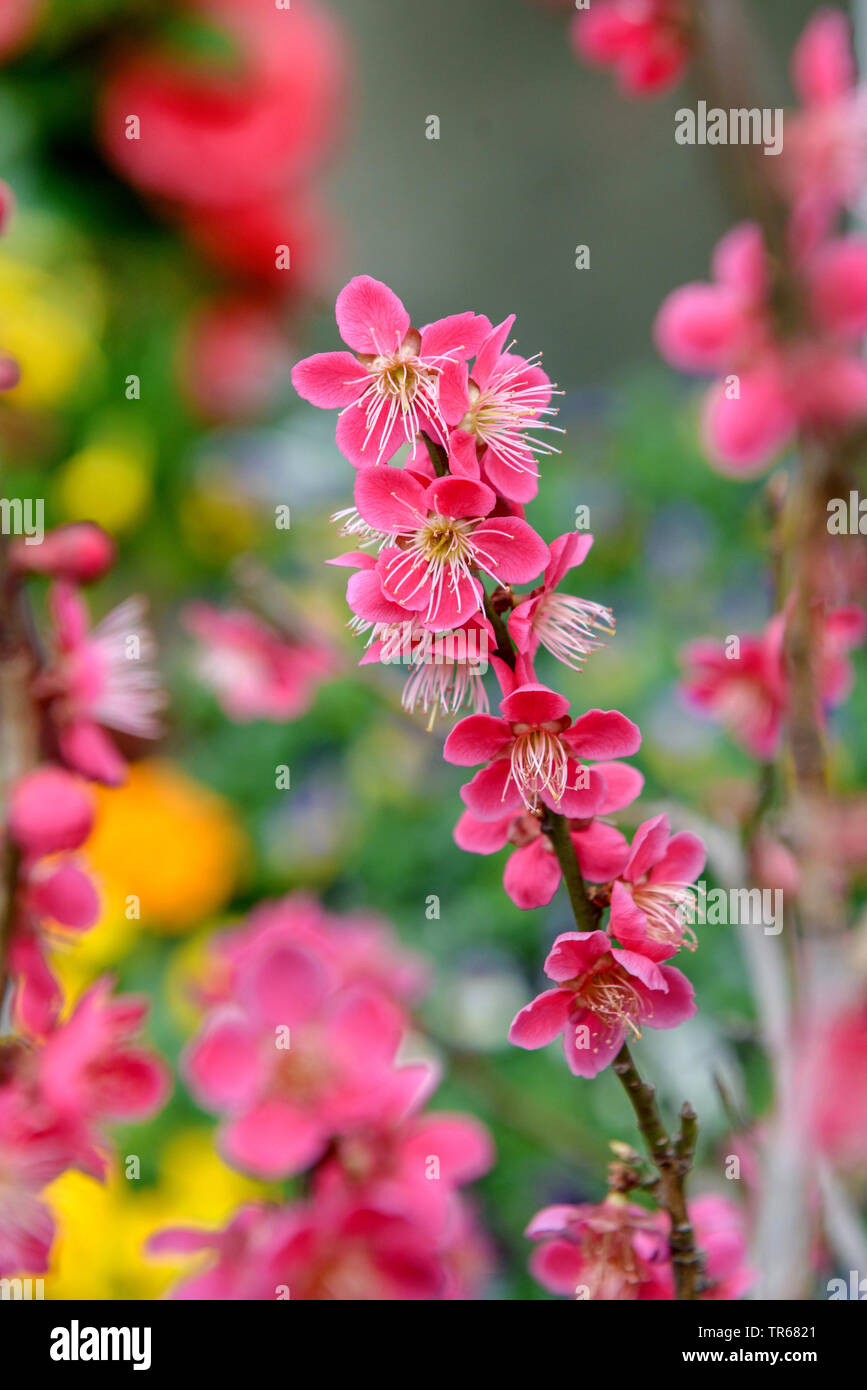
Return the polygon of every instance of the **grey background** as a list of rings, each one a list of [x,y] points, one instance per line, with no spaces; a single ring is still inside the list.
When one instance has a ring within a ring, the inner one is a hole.
[[[469,307],[497,318],[516,311],[520,347],[528,354],[544,346],[546,367],[568,389],[607,380],[623,363],[654,359],[649,326],[664,293],[681,281],[706,276],[712,243],[733,219],[721,193],[714,149],[678,147],[674,142],[674,111],[702,95],[688,80],[664,97],[632,103],[616,94],[610,74],[591,71],[576,61],[567,39],[571,10],[556,12],[527,0],[329,0],[354,39],[356,70],[347,138],[329,178],[329,199],[344,225],[333,289],[358,272],[386,280],[404,299],[416,323]],[[787,65],[792,45],[817,0],[747,0],[757,41],[750,58],[762,80],[763,105],[789,104]],[[312,330],[316,347],[333,343],[333,322],[325,311]],[[425,139],[425,118],[434,113],[442,120],[440,142]],[[590,245],[591,270],[574,269],[575,246]]]

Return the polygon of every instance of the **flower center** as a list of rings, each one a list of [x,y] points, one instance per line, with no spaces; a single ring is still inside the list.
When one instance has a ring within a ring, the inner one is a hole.
[[[609,1034],[625,1025],[638,1039],[641,1035],[638,1025],[647,1015],[647,1001],[639,991],[633,978],[625,969],[610,957],[603,957],[602,969],[597,969],[575,982],[575,1004],[592,1012],[608,1026]]]
[[[535,810],[541,793],[546,791],[554,801],[560,801],[567,787],[568,767],[568,752],[557,732],[541,726],[537,726],[518,733],[513,742],[511,750],[511,773],[522,799],[529,812]]]
[[[690,923],[695,921],[698,891],[694,886],[681,884],[647,883],[632,888],[632,899],[643,913],[648,924],[648,934],[653,940],[677,947],[683,945],[692,952],[697,948],[697,939]]]
[[[559,660],[573,669],[579,670],[586,655],[604,645],[596,636],[596,632],[603,632],[610,636],[614,635],[615,621],[611,610],[600,605],[577,597],[551,592],[542,597],[533,616],[533,629],[541,644]]]

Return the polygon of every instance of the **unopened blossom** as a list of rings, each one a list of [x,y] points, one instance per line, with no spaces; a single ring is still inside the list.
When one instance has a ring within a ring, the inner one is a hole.
[[[666,92],[680,82],[691,57],[690,15],[687,0],[593,0],[592,5],[582,8],[573,19],[573,45],[578,56],[590,65],[612,69],[620,89],[630,97],[652,96]]]
[[[554,388],[536,358],[526,359],[508,350],[507,339],[516,318],[512,315],[491,331],[481,344],[469,373],[455,369],[450,373],[450,423],[457,422],[448,439],[453,472],[470,477],[481,478],[508,500],[522,504],[535,496],[538,488],[538,457],[559,451],[546,435],[555,428],[549,418],[557,412],[550,404]]]
[[[16,539],[10,547],[9,564],[12,571],[18,574],[42,574],[80,584],[93,582],[101,578],[116,563],[116,544],[103,528],[92,522],[71,522],[57,527],[46,533],[39,545],[28,544],[25,538]]]
[[[701,838],[688,832],[671,835],[667,815],[661,814],[641,825],[635,834],[628,859],[612,885],[609,933],[628,948],[638,951],[655,961],[662,961],[675,954],[682,944],[694,947],[695,935],[690,925],[696,917],[697,890],[692,886],[705,864],[706,852]]]
[[[145,620],[145,602],[139,598],[129,598],[91,629],[87,607],[77,590],[65,581],[55,583],[50,599],[56,653],[47,670],[38,677],[34,692],[39,699],[48,702],[63,761],[84,775],[107,785],[120,785],[126,777],[126,764],[107,729],[146,739],[157,738],[162,730],[157,716],[166,702],[158,675],[151,665],[156,646]]]
[[[721,471],[748,477],[762,470],[792,440],[799,429],[844,431],[867,417],[867,370],[858,346],[867,326],[867,239],[854,235],[825,240],[796,266],[806,320],[786,339],[779,338],[772,311],[772,277],[762,234],[758,226],[746,222],[725,235],[713,255],[714,282],[685,285],[668,296],[657,315],[654,333],[659,353],[677,369],[718,376],[704,400],[703,435],[710,458]]]
[[[550,561],[545,571],[542,584],[512,609],[508,621],[509,632],[518,650],[532,660],[540,645],[571,669],[580,670],[586,656],[603,645],[599,634],[614,635],[614,617],[609,609],[600,604],[557,591],[564,577],[573,568],[582,564],[593,543],[593,535],[571,531],[550,543]]]
[[[297,718],[309,708],[318,687],[335,669],[335,657],[317,638],[301,636],[296,640],[279,633],[263,620],[243,609],[222,609],[198,601],[187,606],[183,615],[184,624],[199,642],[194,664],[203,683],[212,687],[223,710],[230,719],[245,723],[259,718],[277,722]]]
[[[432,632],[458,628],[482,610],[485,595],[479,575],[484,572],[499,583],[524,583],[536,577],[548,562],[548,547],[523,518],[498,514],[496,493],[481,482],[461,477],[441,477],[432,482],[413,470],[361,468],[356,476],[355,500],[360,516],[371,526],[396,540],[381,551],[372,571],[363,570],[349,583],[348,599],[355,612],[365,621],[399,621],[413,612]]]
[[[566,816],[584,818],[595,815],[605,799],[605,781],[598,771],[581,765],[588,759],[616,759],[634,754],[640,745],[640,734],[636,726],[618,711],[592,710],[573,721],[565,697],[541,685],[528,683],[514,690],[500,702],[501,718],[482,714],[466,716],[450,733],[444,747],[444,759],[459,766],[489,764],[462,788],[462,797],[469,811],[480,820],[500,820],[507,812],[534,811],[541,805]]]
[[[461,380],[445,369],[473,355],[490,327],[488,320],[469,312],[436,321],[421,330],[414,329],[403,303],[386,285],[368,276],[357,276],[340,292],[336,307],[337,324],[344,342],[351,351],[323,353],[300,361],[292,371],[292,382],[300,396],[323,409],[341,409],[337,430],[337,447],[355,466],[387,464],[402,444],[411,444],[415,455],[421,431],[445,446],[448,434],[447,418],[457,413],[451,394]]]
[[[574,1074],[593,1078],[613,1061],[628,1036],[640,1037],[642,1027],[673,1028],[693,1016],[696,1008],[691,984],[676,968],[656,963],[640,952],[618,948],[604,931],[564,933],[558,937],[545,962],[545,972],[558,986],[541,994],[516,1015],[509,1032],[510,1042],[531,1050],[545,1046],[561,1034],[567,1063]]]
[[[503,888],[516,906],[526,910],[543,906],[551,901],[562,879],[562,869],[549,837],[542,832],[542,812],[520,810],[493,821],[480,820],[468,810],[464,810],[454,830],[455,843],[465,851],[490,855],[509,845],[514,847],[504,868]],[[614,761],[594,764],[594,771],[605,780],[605,796],[592,819],[570,819],[569,829],[579,868],[585,880],[596,884],[610,881],[621,872],[629,853],[628,844],[621,832],[601,818],[627,806],[641,793],[644,779],[638,771],[627,764]]]
[[[93,826],[95,813],[94,801],[86,782],[63,768],[45,764],[20,779],[11,788],[7,817],[9,832],[21,850],[34,858],[79,848],[87,838]]]

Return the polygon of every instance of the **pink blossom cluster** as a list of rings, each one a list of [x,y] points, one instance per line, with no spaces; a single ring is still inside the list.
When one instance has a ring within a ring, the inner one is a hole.
[[[511,1026],[511,1042],[536,1049],[562,1035],[567,1064],[576,1075],[595,1077],[643,1027],[673,1028],[696,1012],[691,985],[670,959],[695,943],[689,924],[705,854],[702,842],[688,831],[672,834],[665,814],[643,821],[630,844],[609,818],[639,796],[643,778],[626,760],[640,749],[640,729],[618,710],[593,709],[573,716],[566,696],[540,682],[534,667],[541,650],[575,672],[615,624],[608,608],[562,591],[563,580],[587,557],[593,538],[570,532],[547,545],[526,519],[523,506],[535,496],[547,443],[553,388],[535,358],[523,358],[508,344],[512,318],[494,328],[484,316],[464,312],[415,329],[403,304],[386,285],[363,275],[352,280],[337,298],[337,323],[348,350],[320,354],[297,364],[292,379],[300,394],[321,408],[338,410],[337,445],[355,469],[354,508],[340,514],[344,534],[358,536],[361,548],[337,561],[356,570],[346,587],[352,627],[369,635],[365,661],[388,661],[409,640],[417,639],[431,675],[410,675],[403,702],[448,713],[472,706],[446,737],[443,757],[456,766],[478,769],[460,791],[466,807],[454,834],[460,847],[486,855],[512,845],[503,883],[515,903],[527,909],[550,902],[563,876],[562,837],[568,839],[596,929],[561,933],[544,965],[553,985],[520,1011]],[[229,1118],[224,1143],[255,1158],[261,1131],[245,1078],[241,1105]],[[340,1114],[325,1088],[316,1119],[290,1136],[317,1153]],[[466,661],[470,643],[431,655],[430,634],[466,637],[468,627],[490,643],[485,665]],[[334,1061],[330,1077],[340,1082],[339,1104],[356,1105],[351,1068]],[[483,678],[489,663],[499,687],[499,714],[491,714]],[[224,1026],[245,1031],[250,1025],[233,1016]],[[262,1086],[258,1049],[250,1067]],[[230,1055],[239,1057],[242,1045],[234,1032]],[[670,1262],[657,1278],[671,1286]],[[658,1225],[655,1248],[666,1246]]]
[[[494,1159],[488,1131],[471,1116],[425,1109],[438,1077],[430,1061],[405,1059],[412,1022],[411,1008],[425,988],[426,971],[418,958],[402,949],[381,920],[364,916],[336,917],[311,898],[293,896],[257,907],[242,925],[214,937],[197,993],[206,1014],[181,1066],[197,1103],[220,1116],[219,1145],[228,1162],[258,1177],[276,1181],[308,1172],[307,1199],[284,1206],[247,1205],[222,1232],[165,1231],[151,1241],[152,1252],[210,1252],[203,1270],[179,1286],[183,1298],[448,1299],[471,1297],[489,1263],[486,1242],[459,1188],[486,1172]]]
[[[668,363],[681,370],[714,376],[702,410],[702,439],[711,462],[722,472],[746,478],[762,471],[798,437],[842,436],[867,420],[867,371],[861,346],[867,327],[867,239],[856,232],[838,233],[837,216],[863,187],[867,168],[867,111],[862,93],[855,94],[848,21],[839,11],[822,11],[811,21],[797,47],[792,65],[795,83],[806,105],[793,122],[793,139],[787,135],[780,185],[785,219],[785,248],[769,248],[759,225],[744,222],[725,235],[714,252],[711,283],[690,283],[672,292],[660,307],[654,331],[657,348]]]
[[[698,711],[724,726],[732,738],[756,759],[773,762],[779,750],[784,722],[790,703],[790,681],[785,658],[784,644],[789,613],[785,611],[772,618],[761,633],[736,637],[736,646],[709,638],[692,641],[681,654],[685,670],[682,688],[687,701]],[[822,706],[816,710],[816,720],[822,726],[827,712],[843,703],[851,693],[854,677],[849,651],[863,643],[867,630],[867,616],[860,607],[849,605],[817,613],[820,661],[817,677]]]
[[[554,1294],[606,1301],[657,1301],[674,1299],[674,1284],[668,1249],[669,1222],[665,1213],[652,1212],[629,1201],[626,1196],[614,1192],[599,1204],[548,1207],[535,1215],[526,1232],[537,1244],[530,1266],[540,1284]],[[696,1234],[706,1259],[704,1300],[734,1300],[748,1291],[755,1277],[747,1264],[746,1247],[739,1209],[724,1197],[704,1196],[692,1201],[690,1209]]]
[[[89,929],[99,917],[99,895],[78,855],[93,826],[94,808],[88,780],[115,785],[124,779],[126,763],[109,730],[144,737],[156,732],[155,716],[161,700],[156,676],[147,664],[152,642],[141,622],[142,602],[132,599],[91,630],[81,585],[102,576],[114,561],[114,544],[95,524],[83,523],[60,527],[35,544],[16,538],[5,553],[3,640],[7,670],[34,671],[21,695],[20,727],[9,729],[21,755],[30,742],[29,725],[46,760],[22,772],[9,787],[0,840],[4,863],[5,922],[2,937],[2,1012],[17,1032],[0,1049],[0,1273],[41,1273],[47,1266],[54,1227],[50,1214],[38,1197],[42,1187],[71,1166],[101,1178],[107,1167],[106,1123],[146,1119],[164,1103],[170,1083],[162,1063],[134,1039],[148,1007],[138,999],[112,996],[110,979],[100,979],[62,1019],[62,992],[48,964],[45,947]],[[26,618],[26,578],[35,574],[49,576],[48,627],[38,648],[31,641]]]

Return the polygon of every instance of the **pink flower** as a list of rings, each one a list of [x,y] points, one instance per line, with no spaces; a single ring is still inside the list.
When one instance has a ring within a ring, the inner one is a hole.
[[[841,10],[824,7],[811,16],[796,46],[792,59],[792,80],[803,107],[802,113],[787,113],[785,145],[782,154],[781,171],[784,188],[795,201],[796,212],[803,216],[816,211],[820,217],[833,217],[841,205],[854,208],[863,190],[867,173],[867,91],[857,84],[857,72],[852,46],[850,18]]]
[[[694,707],[724,725],[734,739],[756,758],[766,761],[775,757],[788,704],[788,689],[784,653],[786,612],[773,617],[762,633],[738,637],[738,646],[729,656],[729,646],[706,638],[687,645],[682,654],[686,672],[682,687],[686,697]],[[848,651],[863,642],[867,624],[863,611],[853,605],[828,612],[822,620],[822,649],[819,676],[822,705],[826,709],[835,707],[846,699],[852,687],[853,673]],[[818,709],[816,718],[823,719],[823,709]]]
[[[556,1206],[540,1211],[527,1228],[527,1237],[540,1242],[531,1259],[531,1273],[544,1288],[556,1294],[602,1301],[668,1301],[674,1299],[674,1282],[667,1235],[669,1223],[665,1212],[650,1213],[618,1194],[610,1194],[600,1205]],[[697,1244],[705,1258],[705,1277],[709,1285],[700,1293],[703,1300],[735,1300],[747,1292],[755,1278],[746,1261],[746,1245],[740,1211],[727,1199],[711,1195],[698,1198],[688,1204]]]
[[[445,1233],[454,1215],[454,1196],[459,1187],[484,1175],[494,1164],[494,1151],[490,1135],[481,1123],[469,1115],[434,1112],[409,1116],[396,1125],[370,1128],[336,1142],[333,1156],[319,1166],[315,1177],[316,1196],[332,1194],[346,1188],[358,1202],[403,1214],[428,1227],[437,1237]]]
[[[395,1067],[395,1057],[406,1027],[403,1012],[379,992],[359,984],[345,988],[323,957],[299,945],[275,938],[236,963],[234,1000],[211,1012],[187,1054],[185,1072],[193,1095],[207,1108],[228,1116],[222,1127],[222,1146],[230,1161],[261,1176],[278,1177],[298,1172],[321,1157],[332,1138],[401,1114],[430,1079],[428,1067]]]
[[[867,240],[854,236],[829,240],[798,265],[808,320],[785,342],[778,341],[771,310],[771,278],[761,231],[752,224],[742,224],[724,237],[714,253],[714,283],[685,285],[668,296],[658,312],[654,333],[658,350],[669,363],[682,370],[721,375],[706,397],[703,420],[705,447],[719,470],[746,477],[762,470],[800,428],[842,430],[867,416],[867,371],[857,345],[867,326]]]
[[[688,923],[695,918],[696,890],[691,886],[704,866],[707,852],[700,838],[688,832],[671,835],[667,815],[661,814],[641,825],[635,834],[628,860],[612,886],[609,932],[630,950],[638,951],[653,961],[662,961],[675,954],[683,943],[694,949],[694,935]]]
[[[689,14],[683,0],[593,0],[593,4],[576,14],[573,21],[573,45],[578,56],[591,65],[612,68],[622,91],[630,97],[657,95],[669,90],[679,82],[690,59]]]
[[[292,184],[321,160],[334,138],[345,70],[339,31],[326,13],[308,0],[295,0],[290,16],[272,6],[250,5],[233,0],[207,0],[208,20],[216,20],[238,47],[238,60],[232,64],[183,61],[165,49],[136,47],[114,65],[103,92],[99,119],[100,135],[108,156],[124,177],[145,192],[180,203],[215,208],[242,206]],[[133,112],[140,120],[140,139],[128,139],[127,119]]]
[[[481,611],[485,595],[477,573],[484,572],[500,583],[526,582],[538,575],[548,559],[548,547],[527,523],[518,517],[493,514],[498,501],[494,492],[480,482],[458,477],[443,477],[431,482],[415,470],[360,468],[355,483],[355,504],[364,523],[396,543],[386,545],[372,569],[364,568],[348,582],[347,601],[360,618],[369,622],[399,623],[415,612],[423,624],[435,632],[458,628]]]
[[[95,814],[93,799],[85,783],[71,773],[59,767],[43,766],[19,780],[11,791],[7,820],[10,834],[20,848],[33,858],[79,848],[87,838],[92,828]]]
[[[368,276],[357,276],[339,294],[335,311],[342,339],[352,351],[318,354],[297,363],[292,373],[293,386],[303,398],[324,409],[341,408],[336,442],[347,459],[357,467],[388,462],[403,443],[413,444],[413,458],[421,430],[444,445],[448,437],[447,416],[455,415],[453,372],[458,363],[473,355],[489,325],[488,321],[469,312],[436,321],[419,331],[413,328],[403,303],[386,285]]]
[[[538,1212],[524,1234],[539,1243],[530,1260],[532,1276],[550,1293],[600,1301],[652,1301],[667,1298],[668,1250],[655,1214],[632,1203],[618,1194],[610,1194],[602,1203],[577,1206],[554,1206]]]
[[[572,531],[557,538],[550,544],[550,561],[545,571],[543,584],[515,606],[508,617],[509,632],[519,651],[532,661],[540,645],[573,670],[580,670],[585,656],[602,645],[596,634],[601,631],[610,636],[614,631],[614,617],[610,610],[594,602],[556,592],[566,573],[583,562],[593,543],[593,536]]]
[[[259,904],[240,927],[223,932],[214,938],[206,969],[206,984],[201,997],[210,1004],[230,1000],[238,991],[243,974],[256,968],[258,958],[280,945],[290,943],[304,947],[321,958],[332,973],[346,985],[362,984],[399,1002],[414,1003],[421,997],[428,985],[428,967],[423,958],[403,948],[386,922],[370,914],[336,916],[326,911],[318,901],[299,892],[280,899]]]
[[[538,474],[536,456],[559,452],[538,433],[555,428],[546,417],[557,413],[550,403],[553,391],[550,380],[538,364],[538,358],[526,359],[503,349],[515,318],[513,314],[491,331],[479,347],[471,372],[452,370],[450,383],[449,420],[457,425],[448,438],[453,472],[483,480],[512,502],[524,503],[536,495]]]
[[[515,847],[505,867],[503,882],[504,889],[515,904],[525,910],[543,906],[550,902],[559,886],[562,875],[559,862],[549,839],[542,831],[540,812],[509,813],[495,821],[480,820],[466,809],[455,826],[454,841],[465,851],[482,854],[494,853],[510,844]],[[636,769],[619,762],[597,763],[593,769],[604,779],[606,791],[595,817],[589,820],[570,819],[570,834],[582,875],[588,882],[601,883],[611,880],[620,873],[628,856],[628,846],[624,836],[612,825],[599,818],[629,805],[640,793],[644,779]]]
[[[69,1165],[70,1156],[64,1133],[52,1114],[40,1105],[29,1087],[13,1079],[0,1083],[0,1277],[24,1274],[43,1274],[47,1269],[56,1226],[49,1207],[39,1199],[40,1191]]]
[[[819,1151],[841,1167],[861,1169],[867,1164],[867,1003],[860,997],[833,1010],[804,1029],[799,1066],[799,1091],[804,1096],[809,1118],[807,1128]]]
[[[335,670],[335,660],[331,652],[317,641],[305,638],[295,641],[281,635],[256,616],[242,609],[221,610],[206,603],[192,603],[183,612],[184,625],[201,643],[196,660],[199,675],[203,682],[214,689],[221,707],[229,718],[242,723],[261,718],[277,722],[298,718],[310,707],[317,687]]]
[[[103,978],[82,995],[69,1019],[49,1033],[39,1057],[39,1089],[44,1103],[80,1136],[77,1164],[100,1177],[104,1170],[101,1128],[106,1122],[138,1122],[151,1117],[166,1102],[171,1086],[168,1070],[151,1051],[133,1040],[147,1013],[147,1002],[131,996],[112,998],[109,980]]]
[[[290,1299],[294,1301],[354,1301],[439,1300],[446,1296],[449,1280],[442,1254],[431,1243],[429,1231],[398,1213],[359,1202],[341,1193],[305,1204],[298,1202],[280,1209],[253,1205],[242,1209],[223,1233],[174,1228],[160,1233],[148,1242],[151,1254],[210,1253],[216,1257],[204,1271],[181,1284],[174,1296],[186,1299]]]
[[[536,811],[540,803],[561,814],[582,819],[595,815],[605,800],[605,781],[598,771],[581,766],[582,759],[614,759],[634,754],[640,745],[639,729],[620,712],[593,710],[572,722],[567,699],[543,686],[526,683],[501,700],[502,718],[482,714],[466,716],[449,734],[444,749],[445,760],[463,767],[485,762],[489,764],[462,788],[461,796],[471,813],[479,820],[501,820],[507,812]]]
[[[284,327],[272,304],[261,295],[235,294],[212,299],[197,308],[186,325],[179,362],[183,385],[194,407],[208,419],[236,421],[255,418],[272,405],[283,383],[289,364]]]
[[[116,547],[111,537],[97,524],[90,522],[74,522],[59,526],[46,534],[42,542],[37,546],[29,545],[22,539],[15,540],[10,547],[10,568],[17,574],[41,574],[82,584],[97,581],[115,564]]]
[[[145,603],[139,598],[128,599],[90,631],[87,608],[75,588],[62,580],[53,587],[51,598],[57,653],[53,664],[36,680],[36,697],[49,701],[62,757],[66,763],[84,775],[107,785],[120,785],[126,776],[126,763],[105,729],[112,729],[139,738],[156,738],[161,732],[157,714],[165,702],[158,675],[149,665],[156,646],[144,619]]]
[[[641,1025],[665,1029],[677,1026],[695,1014],[693,990],[687,979],[675,968],[657,964],[638,952],[615,947],[604,931],[572,932],[559,935],[545,963],[545,972],[559,987],[542,993],[516,1015],[509,1032],[510,1042],[527,1049],[540,1049],[562,1033],[567,1063],[574,1074],[593,1078],[613,1061],[630,1032],[639,1037]]]

